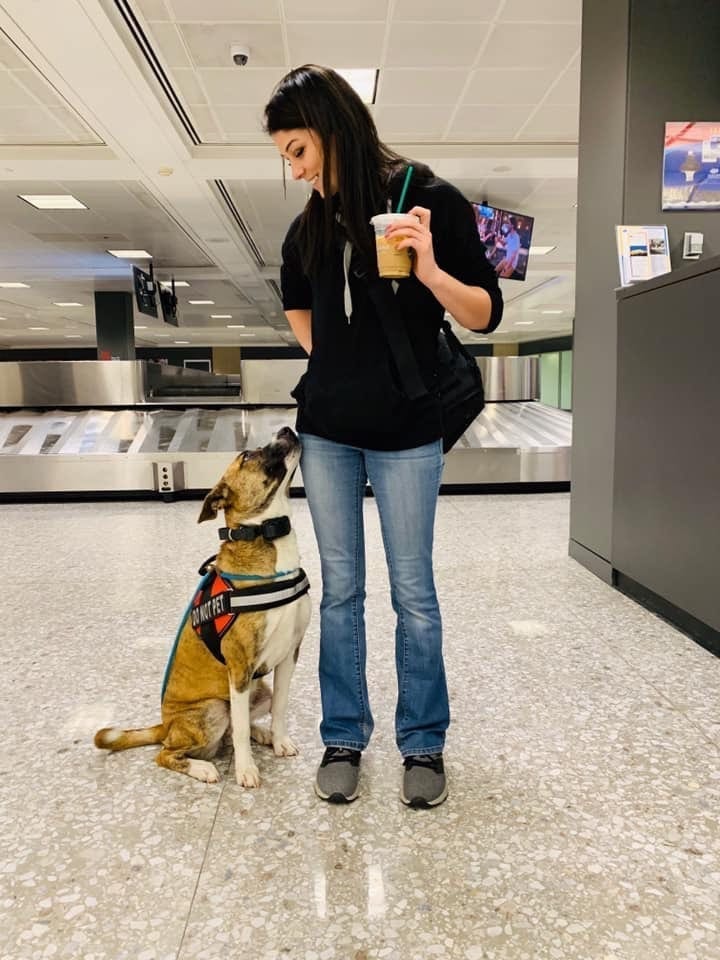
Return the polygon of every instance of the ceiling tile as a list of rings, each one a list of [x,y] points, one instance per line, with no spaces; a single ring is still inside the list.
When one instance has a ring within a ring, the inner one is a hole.
[[[420,68],[437,66],[458,67],[470,65],[478,53],[487,35],[489,27],[483,23],[470,24],[424,23],[395,23],[391,28],[385,66],[400,67],[404,66]]]
[[[285,20],[290,21],[314,21],[321,20],[329,22],[344,20],[354,21],[371,20],[385,20],[387,15],[388,0],[336,0],[284,0]]]
[[[30,70],[20,70],[10,74],[20,83],[41,103],[55,106],[62,102],[60,95],[55,90],[38,71]],[[0,83],[2,83],[2,74],[0,74]]]
[[[0,65],[8,69],[22,69],[29,67],[29,62],[19,51],[4,33],[0,32]]]
[[[577,179],[559,178],[540,181],[535,181],[535,191],[530,199],[535,207],[540,207],[544,209],[573,210],[573,205],[577,200]]]
[[[221,129],[226,139],[246,141],[250,139],[256,140],[264,135],[262,131],[263,118],[261,108],[253,106],[222,106],[215,108],[214,112]]]
[[[308,185],[289,181],[283,191],[281,167],[278,166],[278,181],[224,181],[241,215],[252,231],[254,239],[258,244],[268,265],[279,265],[281,261],[281,246],[290,224],[305,204],[309,191]]]
[[[394,12],[394,21],[465,21],[472,20],[491,21],[495,17],[500,4],[500,0],[440,0],[397,0]]]
[[[432,70],[403,70],[383,69],[380,74],[379,91],[377,101],[378,105],[415,104],[453,104],[457,102],[466,80],[467,71],[438,69]]]
[[[235,23],[231,28],[226,24],[206,24],[180,23],[179,28],[196,66],[201,67],[228,67],[231,63],[230,48],[233,43],[240,42],[249,45],[251,52],[251,62],[254,67],[264,67],[285,66],[285,58],[280,24],[244,23]]]
[[[499,20],[504,21],[555,22],[568,22],[581,23],[582,0],[507,0],[500,13]]]
[[[573,69],[564,75],[550,92],[546,100],[546,104],[579,105],[580,81],[579,70]]]
[[[294,22],[287,25],[287,33],[290,56],[290,62],[295,66],[307,63],[316,63],[337,68],[349,68],[376,67],[380,65],[385,29],[384,23],[373,22],[323,23],[302,23]],[[328,56],[332,56],[332,62],[328,63]]]
[[[462,102],[468,104],[525,104],[533,102],[538,103],[542,99],[556,75],[554,71],[542,70],[495,69],[481,69],[473,72],[471,80]]]
[[[103,143],[102,139],[76,114],[68,108],[64,107],[49,107],[49,112],[68,132],[71,142],[76,143],[95,144],[99,144]]]
[[[483,105],[468,105],[459,108],[448,134],[449,139],[461,138],[482,142],[486,140],[511,139],[527,119],[533,108],[532,105],[505,105],[501,106]]]
[[[543,105],[524,128],[519,136],[520,140],[539,139],[577,141],[579,121],[577,105]]]
[[[224,69],[206,69],[198,71],[199,76],[211,102],[215,104],[266,104],[275,86],[285,73],[284,67],[261,69],[246,68],[240,69],[233,67]]]
[[[172,79],[173,83],[177,88],[185,104],[189,105],[202,104],[207,104],[207,98],[197,78],[196,70],[188,69],[176,69],[172,71]]]
[[[406,105],[404,106],[385,106],[376,108],[376,123],[382,139],[387,140],[400,137],[440,138],[447,124],[451,111],[448,106],[434,106],[424,105],[418,106]]]
[[[572,55],[580,48],[580,27],[569,24],[500,24],[495,27],[483,56],[482,67],[529,68],[546,68],[558,70],[566,65]]]
[[[461,183],[457,184],[469,199],[479,202],[485,200],[492,205],[513,211],[531,213],[526,202],[527,198],[533,191],[536,181],[520,178],[516,179],[508,178],[492,178],[483,182],[481,190],[464,189]]]
[[[69,134],[45,109],[39,107],[35,108],[25,107],[21,108],[8,108],[0,109],[0,143],[22,145],[22,144],[65,143],[71,142]]]
[[[177,21],[214,23],[221,22],[263,21],[280,20],[280,11],[279,0],[170,0],[169,4]]]
[[[135,4],[146,21],[170,21],[172,18],[167,6],[163,0],[134,0]]]
[[[224,138],[210,108],[202,105],[194,105],[189,111],[194,126],[202,141],[206,143],[224,142]]]
[[[174,24],[158,23],[153,23],[149,28],[152,36],[166,64],[171,68],[184,68],[192,66],[186,50],[183,44],[178,30]]]
[[[20,107],[35,104],[34,99],[26,89],[16,82],[12,73],[3,71],[0,75],[0,108],[7,107]]]

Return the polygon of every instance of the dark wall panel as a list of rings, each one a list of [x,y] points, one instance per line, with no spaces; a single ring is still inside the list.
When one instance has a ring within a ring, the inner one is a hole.
[[[716,0],[609,0],[586,0],[583,5],[576,291],[576,313],[574,334],[572,495],[571,500],[571,551],[575,542],[609,562],[612,556],[613,480],[616,406],[617,328],[614,290],[619,284],[614,226],[618,224],[668,224],[674,269],[682,265],[681,248],[685,230],[701,231],[705,236],[705,254],[720,253],[720,213],[662,212],[661,197],[664,127],[665,121],[720,120],[720,3]],[[678,316],[676,336],[684,334],[683,316]],[[673,343],[667,340],[661,349],[673,351]]]
[[[720,326],[706,308],[720,299],[720,267],[712,272],[623,298],[619,304],[619,349],[613,568],[713,629],[720,631],[720,592],[717,585],[720,556],[720,405],[717,368],[720,355]],[[677,332],[677,316],[684,318],[682,336]]]
[[[682,266],[682,244],[684,231],[699,231],[705,234],[705,256],[720,253],[720,215],[716,212],[661,211],[661,197],[664,127],[666,121],[720,121],[720,2],[714,0],[652,0],[633,0],[631,7],[627,157],[625,181],[625,223],[667,223],[669,230],[673,267]]]
[[[587,2],[583,4],[576,288],[576,306],[574,330],[572,490],[571,505],[571,553],[573,540],[609,564],[611,553],[612,487],[615,419],[616,309],[614,289],[619,282],[614,240],[614,226],[622,222],[625,152],[629,0],[607,0],[603,3]]]

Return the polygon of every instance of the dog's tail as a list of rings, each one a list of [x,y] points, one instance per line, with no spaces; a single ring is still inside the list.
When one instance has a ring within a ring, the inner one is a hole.
[[[95,746],[102,749],[107,749],[114,752],[141,746],[160,744],[166,735],[166,728],[162,723],[148,728],[127,730],[117,727],[110,727],[99,730],[94,737]]]

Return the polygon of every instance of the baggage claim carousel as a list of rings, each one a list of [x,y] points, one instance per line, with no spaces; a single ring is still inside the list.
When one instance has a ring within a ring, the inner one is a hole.
[[[143,361],[57,361],[0,364],[0,498],[13,501],[101,496],[159,496],[165,499],[205,493],[216,482],[235,452],[265,444],[280,426],[294,424],[295,416],[287,385],[296,382],[304,361],[243,361],[240,375],[222,376]],[[488,401],[484,410],[446,458],[443,492],[569,489],[570,473],[571,414],[537,402],[537,358],[480,358]],[[292,484],[293,493],[302,494],[302,475],[298,470]]]

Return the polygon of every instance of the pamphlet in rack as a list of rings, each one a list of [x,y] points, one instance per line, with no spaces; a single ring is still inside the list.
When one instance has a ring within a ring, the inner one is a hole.
[[[618,225],[616,229],[616,235],[620,272],[621,286],[626,286],[670,272],[671,268],[669,249],[668,229],[666,225],[644,226]]]

